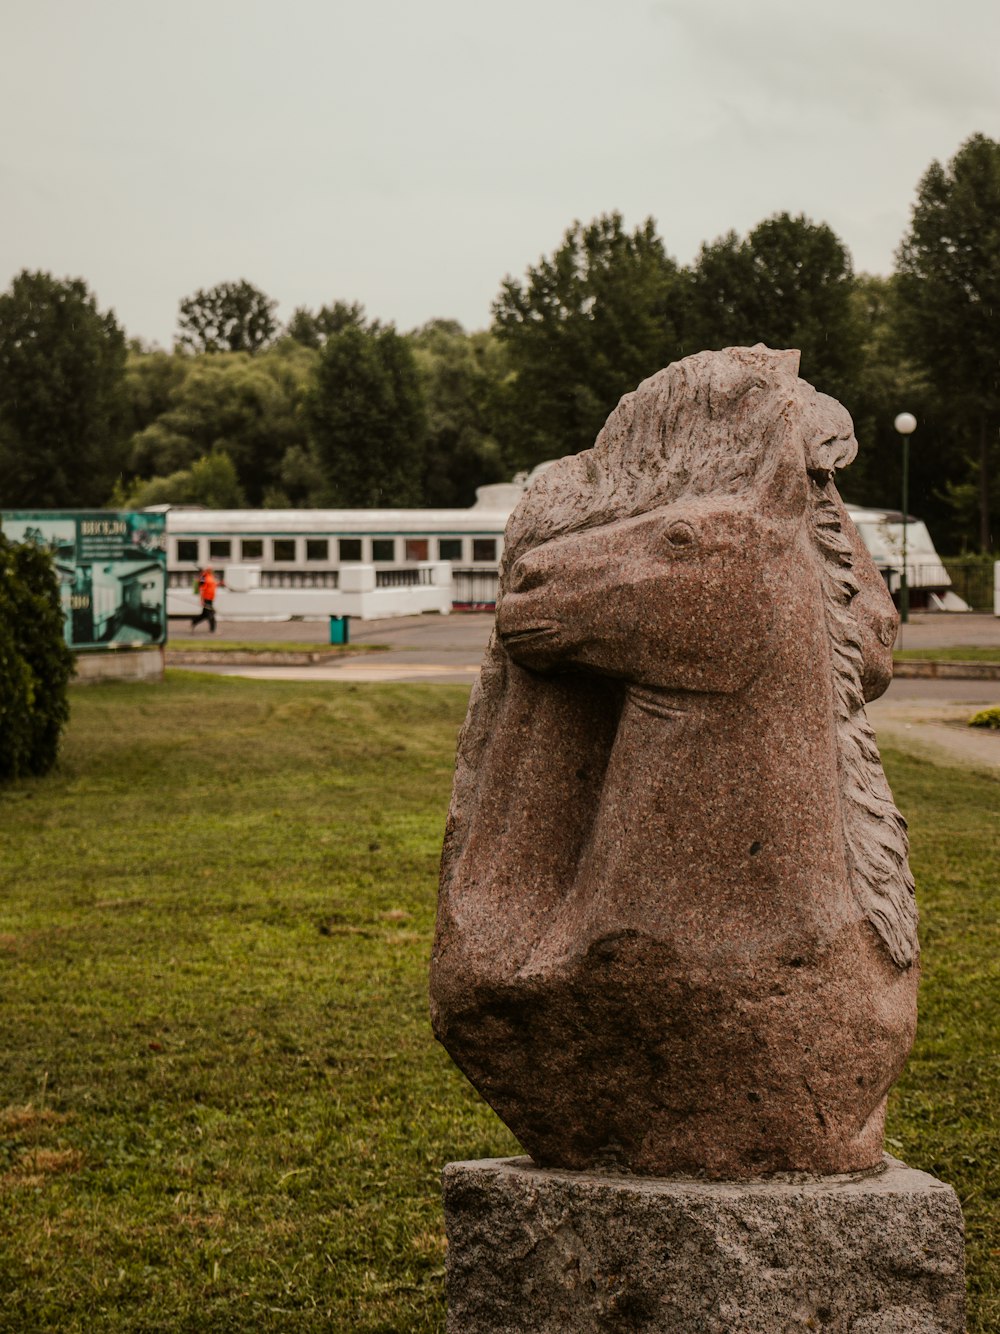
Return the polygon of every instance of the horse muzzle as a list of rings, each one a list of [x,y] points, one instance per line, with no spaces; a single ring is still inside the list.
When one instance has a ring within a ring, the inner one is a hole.
[[[541,668],[552,665],[558,656],[559,625],[552,621],[530,621],[522,614],[528,609],[518,606],[518,597],[508,595],[497,608],[496,625],[498,634],[503,646],[513,659],[522,665],[534,668]]]

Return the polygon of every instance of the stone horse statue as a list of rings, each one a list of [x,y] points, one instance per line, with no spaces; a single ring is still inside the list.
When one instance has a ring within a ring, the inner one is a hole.
[[[904,820],[893,804],[863,704],[888,686],[897,618],[891,600],[836,491],[833,474],[857,452],[851,419],[840,405],[797,378],[798,354],[759,347],[703,353],[670,365],[621,400],[590,451],[556,462],[531,486],[509,521],[494,632],[462,734],[444,851],[431,989],[434,1032],[539,1165],[739,1178],[794,1171],[826,1174],[872,1169],[881,1162],[885,1099],[913,1043],[917,978],[916,918]]]

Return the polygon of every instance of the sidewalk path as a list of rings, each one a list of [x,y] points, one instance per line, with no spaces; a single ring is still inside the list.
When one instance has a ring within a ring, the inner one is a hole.
[[[348,658],[335,665],[307,666],[259,666],[199,665],[189,669],[221,675],[242,676],[258,680],[370,682],[383,681],[418,683],[458,683],[470,685],[479,672],[479,665],[424,663],[394,660],[386,661],[391,655],[395,660],[397,655],[382,654],[374,661],[367,657]]]
[[[963,765],[986,769],[1000,775],[1000,731],[968,727],[968,718],[980,709],[1000,703],[1000,683],[995,683],[993,695],[984,695],[982,682],[948,682],[953,686],[979,687],[978,692],[962,692],[958,699],[949,699],[943,694],[935,698],[921,697],[897,691],[898,685],[927,687],[927,682],[908,682],[894,683],[882,699],[871,702],[866,708],[880,746],[893,746],[938,763]]]

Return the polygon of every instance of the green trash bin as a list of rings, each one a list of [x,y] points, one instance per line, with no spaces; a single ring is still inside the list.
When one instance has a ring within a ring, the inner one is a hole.
[[[349,619],[347,615],[341,616],[331,615],[329,619],[329,641],[331,645],[345,645],[349,643]]]

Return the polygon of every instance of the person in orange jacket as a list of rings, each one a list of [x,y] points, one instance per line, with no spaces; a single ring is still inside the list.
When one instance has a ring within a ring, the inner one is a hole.
[[[206,567],[200,574],[197,587],[201,600],[201,613],[191,621],[192,630],[203,620],[207,620],[210,632],[214,633],[216,629],[216,619],[214,607],[214,600],[219,583],[215,578],[211,567]]]

